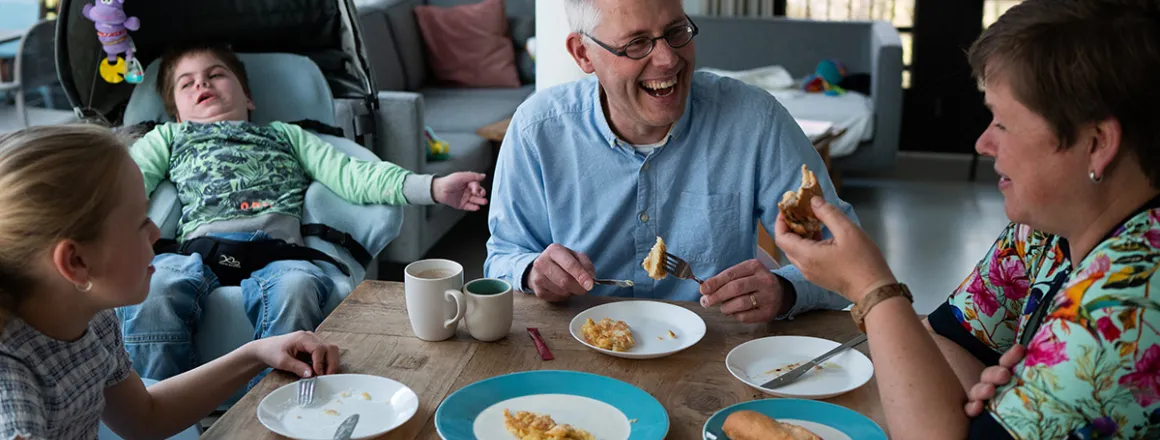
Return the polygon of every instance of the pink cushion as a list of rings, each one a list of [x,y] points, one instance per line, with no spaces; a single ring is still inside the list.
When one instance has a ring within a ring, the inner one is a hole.
[[[467,87],[520,87],[520,83],[512,40],[508,36],[508,26],[503,0],[485,0],[478,3],[446,8],[427,5],[415,6],[414,13],[427,50],[427,60],[435,78],[442,84]]]

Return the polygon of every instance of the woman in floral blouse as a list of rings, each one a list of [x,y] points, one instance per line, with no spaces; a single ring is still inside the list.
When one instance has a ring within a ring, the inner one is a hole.
[[[994,120],[977,142],[978,153],[994,157],[1010,225],[947,301],[928,317],[925,329],[871,239],[833,207],[816,198],[814,210],[834,235],[823,242],[797,237],[779,221],[775,236],[779,246],[810,281],[842,294],[856,303],[854,317],[863,316],[891,437],[896,438],[1018,438],[1022,439],[1095,438],[1160,439],[1160,276],[1153,276],[1160,264],[1160,87],[1154,81],[1160,69],[1160,5],[1154,0],[1027,0],[1009,10],[970,48],[969,61],[984,84]],[[985,397],[987,402],[964,414],[969,392],[972,398]]]

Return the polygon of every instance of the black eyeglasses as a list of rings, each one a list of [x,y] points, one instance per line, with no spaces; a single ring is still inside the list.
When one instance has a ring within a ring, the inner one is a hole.
[[[597,39],[588,33],[583,34],[591,39],[601,47],[618,56],[625,57],[636,60],[642,59],[650,54],[654,48],[657,40],[664,39],[669,46],[675,49],[687,45],[698,33],[698,29],[693,21],[686,15],[687,24],[671,28],[661,36],[653,38],[647,37],[639,37],[632,40],[621,48],[615,48]]]

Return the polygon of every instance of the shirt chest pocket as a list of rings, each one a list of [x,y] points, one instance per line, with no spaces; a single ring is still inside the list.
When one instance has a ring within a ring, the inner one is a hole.
[[[732,254],[742,250],[739,205],[739,193],[705,194],[681,192],[675,203],[675,209],[672,213],[667,237],[663,237],[670,252],[676,256],[687,260],[707,262],[718,261],[727,258]]]

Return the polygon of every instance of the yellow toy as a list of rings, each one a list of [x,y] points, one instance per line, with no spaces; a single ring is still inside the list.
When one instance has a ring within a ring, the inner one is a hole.
[[[427,156],[427,160],[432,161],[439,161],[449,159],[449,144],[445,141],[435,135],[433,131],[430,127],[425,127],[425,132],[428,149]]]
[[[99,73],[102,78],[109,83],[115,84],[122,82],[127,71],[127,67],[123,57],[117,56],[115,64],[107,62],[103,59],[99,64]]]

